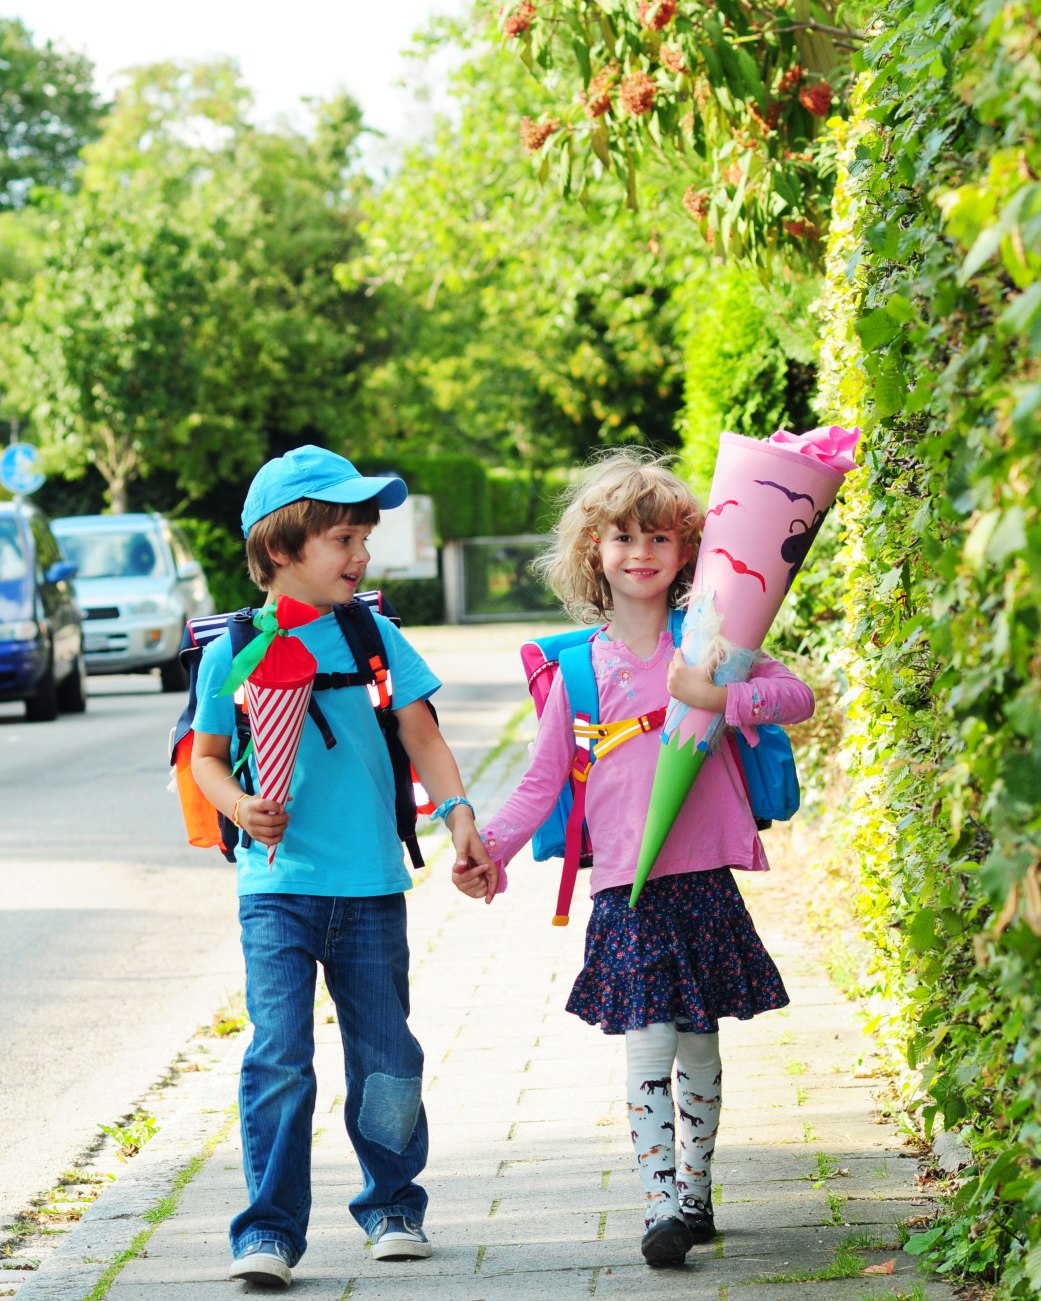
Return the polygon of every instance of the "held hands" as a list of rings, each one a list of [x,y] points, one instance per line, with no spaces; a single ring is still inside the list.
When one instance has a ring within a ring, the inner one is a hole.
[[[491,861],[485,847],[478,834],[472,811],[466,806],[461,805],[451,811],[445,819],[451,834],[456,856],[452,871],[452,879],[457,889],[470,897],[483,900],[489,905],[495,897],[498,884],[498,869]]]
[[[255,841],[268,847],[279,844],[283,839],[289,819],[289,815],[285,807],[280,803],[253,795],[244,795],[236,803],[236,825],[244,831]]]
[[[724,713],[727,705],[727,687],[713,684],[711,674],[715,666],[690,666],[684,660],[681,650],[677,648],[668,669],[667,685],[670,696],[682,704],[716,713]]]

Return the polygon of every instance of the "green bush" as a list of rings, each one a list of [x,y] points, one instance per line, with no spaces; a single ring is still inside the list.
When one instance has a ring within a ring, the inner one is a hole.
[[[444,623],[445,606],[443,581],[439,578],[433,579],[388,579],[378,584],[381,590],[399,616],[403,628],[436,625]]]
[[[843,834],[861,869],[860,903],[874,950],[873,993],[881,1030],[910,1067],[905,1101],[927,1136],[939,1125],[959,1131],[973,1156],[939,1222],[911,1238],[906,1247],[951,1275],[996,1284],[1001,1297],[1030,1299],[1041,1293],[1041,660],[1041,455],[1041,145],[1036,127],[1041,78],[1037,54],[1041,5],[896,0],[883,11],[883,30],[866,53],[849,177],[840,185],[826,310],[825,389],[837,411],[864,387],[869,428],[864,467],[843,492],[849,533],[839,560],[848,576],[845,664],[851,683],[846,751],[851,787]]]
[[[488,534],[492,529],[491,493],[486,469],[480,461],[470,456],[437,455],[427,458],[401,456],[390,462],[386,459],[357,458],[354,463],[363,474],[377,474],[392,471],[402,476],[412,493],[428,495],[433,498],[436,530],[439,542]]]
[[[176,521],[188,538],[194,554],[204,570],[217,612],[226,612],[257,604],[261,595],[250,580],[246,569],[244,544],[240,534],[236,536],[221,526],[207,520],[180,517]]]
[[[683,466],[696,492],[707,497],[721,432],[725,431],[765,438],[781,427],[800,432],[810,427],[814,385],[813,342],[808,309],[817,289],[815,281],[796,280],[788,287],[778,278],[769,292],[747,271],[736,265],[713,267],[703,278],[693,279],[684,296],[683,330],[685,335],[686,388],[682,424],[684,436]]]

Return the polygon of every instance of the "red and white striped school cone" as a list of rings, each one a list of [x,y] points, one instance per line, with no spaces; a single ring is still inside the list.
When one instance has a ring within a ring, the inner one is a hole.
[[[284,805],[288,797],[317,667],[315,658],[299,639],[283,631],[275,639],[259,664],[245,681],[247,705],[261,797]],[[280,630],[317,618],[317,612],[280,596],[278,605]],[[277,846],[268,846],[268,863],[272,868]]]

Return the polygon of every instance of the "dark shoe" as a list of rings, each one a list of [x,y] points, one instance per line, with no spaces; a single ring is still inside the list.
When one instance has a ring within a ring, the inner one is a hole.
[[[690,1230],[684,1220],[673,1217],[669,1217],[657,1221],[645,1232],[641,1244],[641,1251],[647,1264],[652,1267],[674,1267],[683,1265],[686,1255],[693,1244],[693,1238]]]
[[[432,1255],[432,1247],[419,1224],[404,1217],[397,1216],[382,1219],[371,1233],[373,1259],[425,1259]]]
[[[291,1282],[291,1272],[285,1247],[278,1241],[261,1241],[248,1246],[241,1256],[233,1262],[229,1275],[230,1280],[248,1282],[257,1286],[281,1289],[288,1288]]]
[[[684,1200],[681,1206],[684,1220],[692,1235],[695,1244],[706,1243],[714,1239],[716,1234],[712,1204],[695,1197]]]

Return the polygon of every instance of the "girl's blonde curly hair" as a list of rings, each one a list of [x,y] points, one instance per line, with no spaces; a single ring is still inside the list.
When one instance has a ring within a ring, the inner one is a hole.
[[[577,622],[596,623],[613,609],[610,589],[603,575],[595,536],[608,526],[623,526],[632,519],[644,529],[676,529],[682,547],[690,547],[690,556],[668,591],[670,604],[677,605],[691,584],[704,520],[703,508],[672,470],[673,459],[633,448],[608,454],[593,465],[583,477],[565,493],[563,509],[550,547],[532,566],[559,599],[567,611]]]

